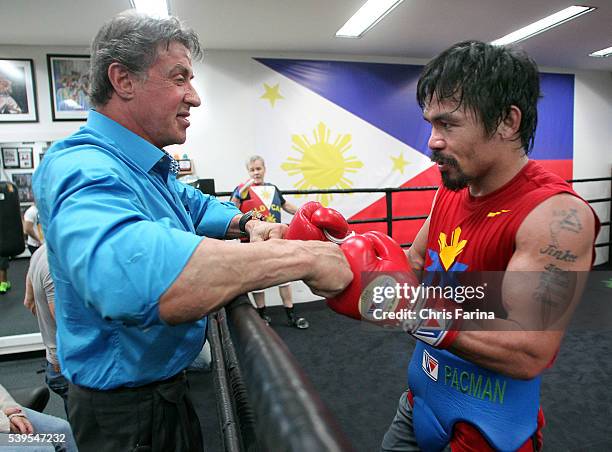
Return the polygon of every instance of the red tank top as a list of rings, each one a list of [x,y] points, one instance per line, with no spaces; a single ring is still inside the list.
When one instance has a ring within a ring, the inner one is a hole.
[[[490,194],[480,197],[472,197],[467,188],[455,192],[442,187],[438,191],[430,221],[425,268],[440,267],[436,271],[501,271],[505,270],[515,250],[515,239],[518,229],[528,214],[538,205],[552,196],[562,193],[568,193],[580,198],[564,180],[546,170],[536,162],[530,160],[515,177],[503,186]],[[600,227],[596,216],[596,233]]]

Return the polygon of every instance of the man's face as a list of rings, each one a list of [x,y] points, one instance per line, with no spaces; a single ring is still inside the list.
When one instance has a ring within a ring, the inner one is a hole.
[[[12,91],[12,82],[9,80],[5,80],[7,79],[0,78],[0,93],[3,94],[10,94]]]
[[[447,100],[440,102],[434,97],[430,103],[426,105],[423,116],[432,126],[431,134],[428,145],[432,152],[431,160],[438,164],[444,186],[452,190],[458,190],[467,186],[469,182],[477,178],[492,164],[495,153],[490,139],[485,135],[484,128],[471,112],[467,112],[462,107],[458,109],[455,101]]]
[[[265,166],[261,160],[255,160],[257,161],[250,162],[247,166],[247,170],[250,178],[254,180],[254,184],[258,185],[264,183],[265,170],[266,172]]]
[[[193,75],[190,52],[185,46],[177,42],[172,42],[167,46],[159,46],[157,59],[148,70],[146,77],[142,80],[137,80],[134,98],[130,105],[130,112],[133,118],[138,124],[141,131],[140,135],[148,141],[160,148],[173,144],[183,144],[186,139],[186,130],[190,124],[188,117],[190,108],[199,106],[201,102],[197,93],[191,82]]]

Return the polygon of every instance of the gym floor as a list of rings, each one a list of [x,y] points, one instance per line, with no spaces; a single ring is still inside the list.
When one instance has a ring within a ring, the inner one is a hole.
[[[307,331],[287,327],[283,307],[273,307],[268,310],[272,318],[272,327],[281,336],[304,369],[330,410],[335,416],[358,452],[378,451],[381,439],[394,415],[399,397],[406,386],[406,368],[415,342],[403,333],[383,331],[337,315],[326,308],[323,302],[297,304],[298,313],[310,320],[311,326]],[[611,272],[596,273],[577,315],[584,322],[567,332],[554,367],[544,372],[541,399],[547,422],[544,433],[546,451],[612,451],[612,425],[607,414],[612,406],[612,310],[606,307],[612,299]],[[209,452],[221,451],[214,390],[211,373],[190,373],[192,390]],[[0,330],[3,335],[14,334],[16,319],[6,316],[24,312],[22,327],[33,319],[21,304],[23,297],[23,279],[28,259],[21,259],[11,263],[10,278],[14,283],[12,291],[0,298]],[[44,383],[44,373],[38,373],[44,361],[43,354],[19,359],[3,357],[0,361],[0,382],[10,390]],[[60,398],[53,393],[45,413],[65,417]],[[598,317],[592,328],[584,328],[592,317]]]

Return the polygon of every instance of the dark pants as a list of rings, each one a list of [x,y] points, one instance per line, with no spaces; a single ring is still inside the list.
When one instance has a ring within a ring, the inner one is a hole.
[[[56,371],[51,363],[47,360],[46,365],[45,380],[50,389],[61,397],[62,397],[67,417],[68,415],[68,409],[67,405],[69,384],[68,380],[60,373]]]
[[[136,388],[121,388],[105,391],[97,391],[70,384],[69,393],[69,418],[78,447],[81,452],[157,451],[198,452],[204,450],[199,421],[189,397],[187,380],[183,372],[171,379]]]
[[[36,251],[41,247],[39,246],[28,245],[30,244],[27,245],[29,252],[30,250],[30,254],[33,255],[35,251]]]

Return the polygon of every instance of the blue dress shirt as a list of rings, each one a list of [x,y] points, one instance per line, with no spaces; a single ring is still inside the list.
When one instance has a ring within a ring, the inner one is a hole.
[[[180,274],[203,236],[224,238],[231,219],[240,212],[233,204],[220,201],[176,180],[175,175],[169,173],[170,159],[158,148],[102,114],[90,110],[87,124],[71,136],[54,144],[47,152],[33,178],[33,187],[47,244],[50,269],[56,288],[57,352],[63,374],[75,384],[96,389],[110,389],[122,386],[137,386],[169,378],[188,366],[203,346],[207,318],[171,327],[159,318],[159,299]]]

